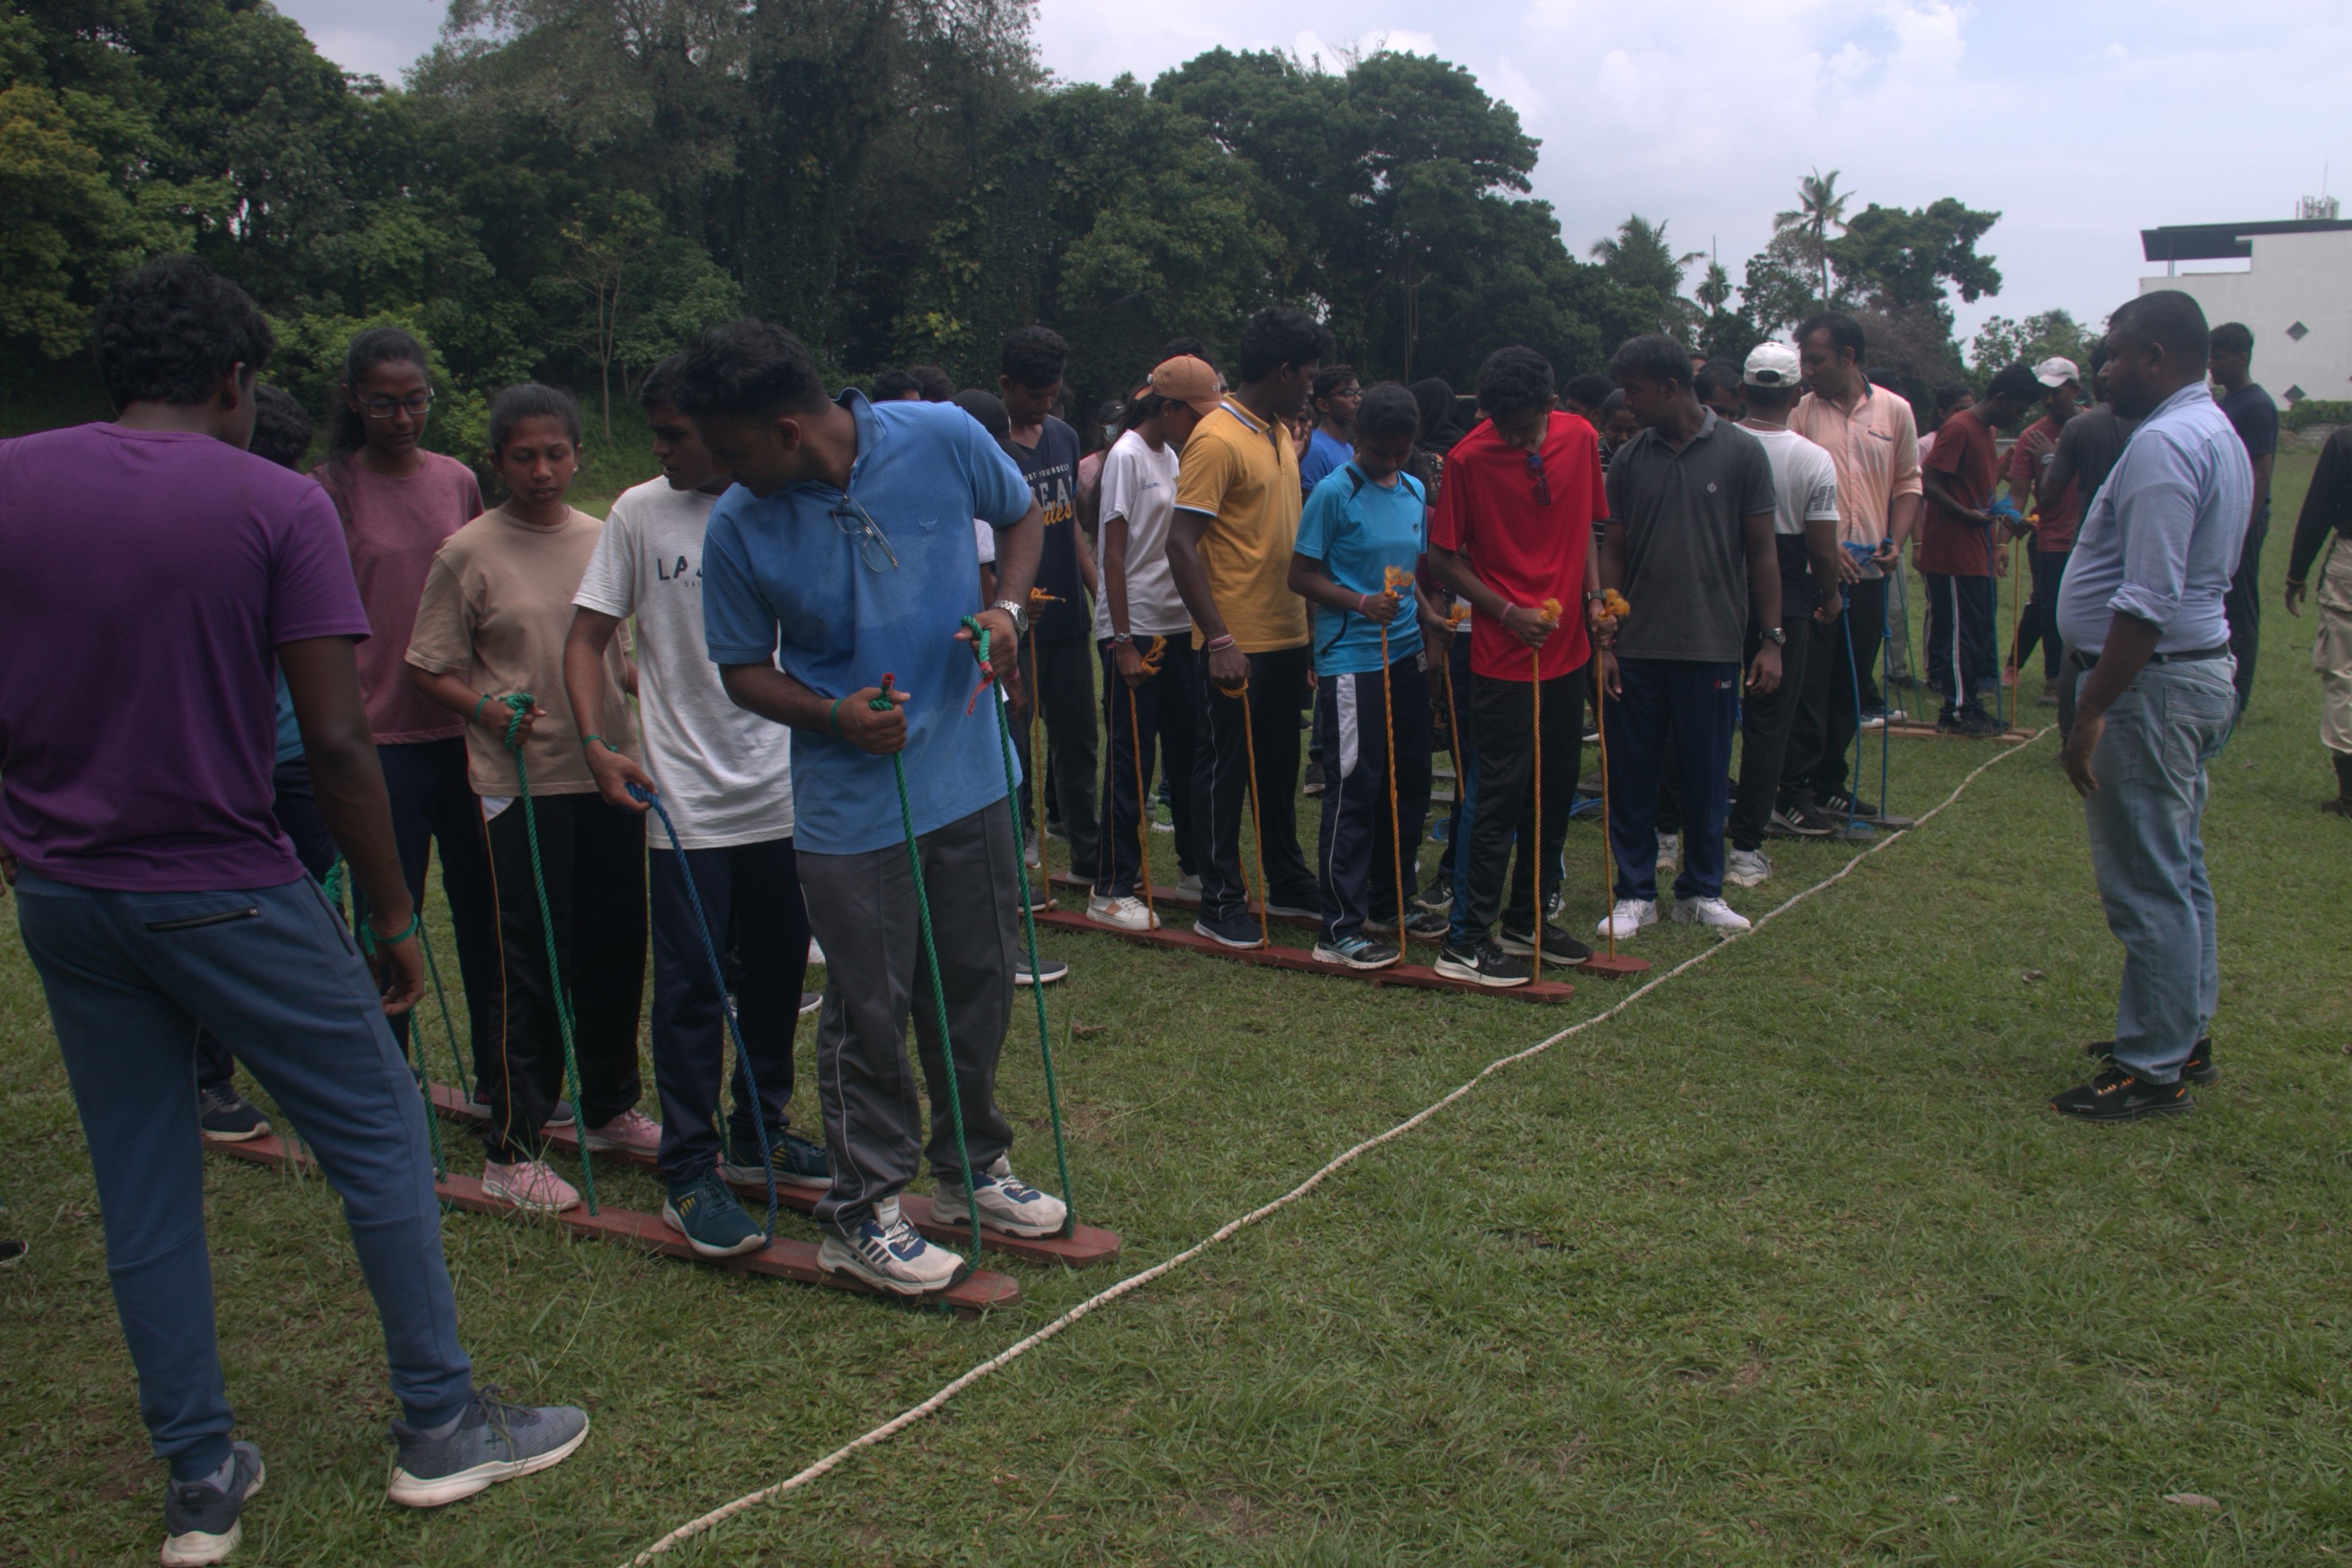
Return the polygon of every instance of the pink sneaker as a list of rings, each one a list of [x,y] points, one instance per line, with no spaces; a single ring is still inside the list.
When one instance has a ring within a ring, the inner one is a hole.
[[[591,1152],[611,1152],[652,1156],[658,1152],[662,1131],[661,1125],[634,1108],[615,1117],[602,1126],[589,1129],[586,1133],[586,1145]]]
[[[522,1208],[548,1214],[561,1213],[580,1205],[580,1193],[542,1161],[529,1161],[507,1164],[486,1163],[482,1183],[486,1193]]]

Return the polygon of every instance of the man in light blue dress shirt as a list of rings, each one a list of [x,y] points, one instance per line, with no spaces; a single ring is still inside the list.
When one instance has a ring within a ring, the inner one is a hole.
[[[2118,416],[2142,420],[2085,516],[2059,598],[2058,621],[2069,654],[2062,680],[2063,767],[2084,801],[2092,858],[2110,928],[2126,950],[2114,1037],[2088,1047],[2107,1064],[2092,1080],[2053,1100],[2057,1111],[2084,1121],[2116,1121],[2190,1109],[2188,1085],[2217,1079],[2207,1029],[2218,1006],[2216,910],[2199,832],[2209,787],[2206,768],[2231,734],[2238,709],[2224,603],[2250,518],[2254,479],[2243,446],[2205,385],[2206,321],[2195,300],[2181,291],[2142,294],[2115,312],[2107,337],[2110,399]]]

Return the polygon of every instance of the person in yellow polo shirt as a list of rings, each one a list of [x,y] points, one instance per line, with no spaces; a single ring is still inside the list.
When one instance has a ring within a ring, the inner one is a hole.
[[[1197,931],[1228,946],[1258,947],[1265,938],[1243,875],[1240,828],[1250,783],[1252,738],[1266,903],[1275,913],[1315,915],[1320,907],[1316,879],[1298,845],[1294,798],[1298,780],[1298,708],[1310,666],[1306,606],[1286,584],[1303,501],[1297,454],[1286,424],[1305,406],[1322,361],[1337,352],[1332,333],[1298,310],[1270,306],[1253,316],[1240,342],[1238,386],[1201,420],[1183,450],[1167,552],[1174,583],[1192,619],[1201,680],[1195,695],[1206,743],[1195,755],[1195,819],[1207,830]]]

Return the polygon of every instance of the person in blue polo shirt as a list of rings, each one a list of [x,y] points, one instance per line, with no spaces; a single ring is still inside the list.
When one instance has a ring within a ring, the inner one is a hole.
[[[1418,406],[1407,388],[1387,382],[1364,392],[1356,418],[1353,458],[1316,484],[1305,506],[1288,574],[1289,587],[1313,605],[1312,648],[1318,684],[1314,729],[1328,773],[1318,851],[1322,921],[1315,957],[1360,969],[1386,968],[1401,957],[1400,913],[1412,913],[1403,900],[1417,884],[1412,870],[1421,841],[1431,784],[1429,701],[1423,623],[1443,628],[1411,583],[1427,545],[1427,496],[1420,481],[1402,471],[1420,434]],[[1395,945],[1367,935],[1368,927],[1399,934]],[[1418,916],[1442,934],[1443,916]]]
[[[874,405],[855,389],[832,401],[805,347],[782,327],[749,320],[706,331],[679,366],[676,398],[719,468],[735,481],[709,518],[702,563],[708,651],[738,705],[792,730],[796,856],[812,928],[829,963],[817,1044],[818,1096],[834,1181],[816,1208],[823,1266],[899,1295],[924,1295],[952,1284],[964,1259],[925,1242],[900,1215],[898,1198],[926,1154],[939,1184],[934,1214],[1027,1237],[1055,1234],[1064,1225],[1065,1204],[1016,1180],[1007,1162],[1013,1130],[994,1101],[996,1067],[1013,994],[1020,875],[995,713],[972,700],[977,669],[961,616],[981,599],[972,519],[996,529],[997,602],[979,616],[996,677],[1017,679],[1017,644],[1042,548],[1043,515],[1018,468],[961,407],[910,402]],[[891,756],[903,754],[910,817],[925,882],[975,1193],[964,1193],[946,1078]],[[910,1012],[934,1108],[927,1147],[904,1043]]]

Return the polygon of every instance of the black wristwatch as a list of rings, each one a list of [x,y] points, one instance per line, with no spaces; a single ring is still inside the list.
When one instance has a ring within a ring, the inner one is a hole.
[[[1774,626],[1762,629],[1761,635],[1763,638],[1777,646],[1785,647],[1787,639],[1786,633],[1781,627]]]

